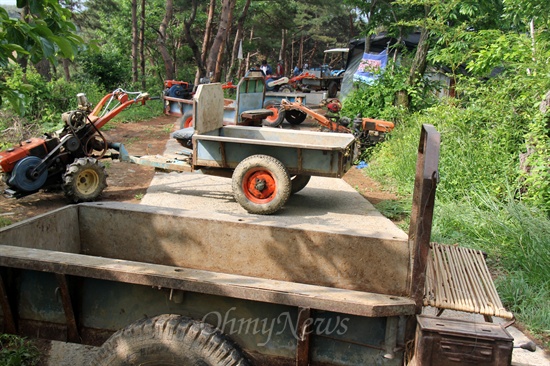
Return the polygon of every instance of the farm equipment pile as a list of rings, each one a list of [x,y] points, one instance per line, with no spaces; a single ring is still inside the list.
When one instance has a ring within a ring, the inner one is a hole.
[[[147,93],[125,91],[120,88],[104,96],[93,110],[84,93],[77,94],[78,108],[72,111],[66,112],[61,116],[65,127],[54,133],[22,141],[19,145],[0,152],[0,166],[3,180],[8,186],[4,193],[6,196],[19,198],[36,192],[41,189],[57,189],[62,188],[66,196],[73,202],[93,201],[99,196],[107,185],[105,168],[100,159],[110,157],[106,155],[110,145],[100,131],[103,126],[127,107],[137,103],[145,104],[146,100],[151,99]]]
[[[360,150],[362,151],[366,148],[374,145],[379,142],[384,140],[387,134],[393,130],[395,126],[393,122],[369,118],[364,118],[359,115],[352,120],[346,117],[340,117],[340,112],[342,108],[341,102],[337,99],[324,99],[318,107],[326,108],[327,112],[323,114],[316,111],[311,107],[303,104],[301,98],[297,98],[293,101],[284,98],[280,101],[267,101],[265,107],[273,111],[273,115],[269,118],[268,122],[264,122],[264,126],[278,127],[285,118],[290,124],[296,125],[302,123],[308,116],[315,120],[322,128],[332,132],[349,133],[354,135],[360,143]]]

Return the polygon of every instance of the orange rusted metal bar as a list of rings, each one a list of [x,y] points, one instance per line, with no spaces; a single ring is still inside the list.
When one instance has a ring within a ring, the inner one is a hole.
[[[298,110],[312,117],[321,125],[327,128],[331,131],[335,132],[348,133],[352,133],[351,130],[332,121],[323,115],[312,110],[299,102],[291,102],[285,99],[281,100],[281,105],[285,110],[289,110],[293,109]]]
[[[133,99],[129,99],[127,94],[123,92],[120,93],[110,94],[115,96],[119,100],[121,104],[117,107],[111,111],[106,114],[105,116],[101,117],[94,122],[94,126],[99,130],[108,122],[129,106],[133,104],[141,101],[143,105],[148,98],[148,94],[140,94],[137,98]],[[98,106],[102,103],[104,104],[104,97]],[[96,105],[96,109],[98,108]]]

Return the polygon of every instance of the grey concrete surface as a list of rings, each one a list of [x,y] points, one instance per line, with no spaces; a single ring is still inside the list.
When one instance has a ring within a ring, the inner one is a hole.
[[[300,192],[290,197],[283,209],[275,214],[266,216],[252,215],[267,225],[274,223],[282,224],[289,227],[296,227],[308,229],[324,229],[332,232],[355,233],[390,236],[399,239],[406,240],[406,234],[376,210],[369,202],[365,200],[350,186],[341,179],[332,178],[312,177],[308,185]],[[235,200],[231,188],[231,179],[206,175],[198,173],[173,173],[157,173],[151,183],[146,195],[141,199],[141,204],[156,206],[203,211],[211,211],[246,217],[251,217]]]

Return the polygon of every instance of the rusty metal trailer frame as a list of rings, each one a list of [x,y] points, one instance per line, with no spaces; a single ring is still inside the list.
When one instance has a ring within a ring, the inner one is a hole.
[[[249,213],[266,214],[274,213],[282,207],[293,189],[291,177],[301,175],[309,180],[309,176],[342,177],[350,169],[358,154],[358,143],[352,134],[337,133],[327,134],[316,131],[295,131],[234,125],[223,126],[223,93],[219,84],[205,84],[199,86],[193,99],[195,124],[192,137],[192,151],[186,149],[184,155],[178,155],[182,150],[168,152],[163,155],[135,157],[128,154],[123,145],[116,146],[120,153],[120,160],[170,171],[192,172],[199,170],[207,174],[233,178],[233,191],[237,200]],[[254,94],[264,94],[263,79],[249,77],[244,84],[239,83],[239,90],[243,88],[247,91],[238,94],[237,104],[247,104],[247,100],[256,101]],[[267,172],[260,180],[256,180],[253,170]],[[246,159],[255,161],[259,168],[246,166]],[[247,110],[244,114],[262,113],[267,110]],[[233,174],[234,170],[247,169],[243,174]],[[278,165],[282,166],[279,178],[276,178]],[[270,191],[272,187],[276,187],[270,195],[263,193]],[[269,166],[272,160],[274,166]]]
[[[137,235],[157,237],[157,233],[149,233],[147,212],[163,215],[152,220],[180,222],[194,213],[181,214],[168,209],[104,203],[88,203],[55,210],[55,216],[43,215],[0,231],[0,298],[3,332],[95,345],[99,345],[129,317],[161,309],[200,317],[204,311],[231,307],[244,311],[240,316],[262,316],[286,311],[296,324],[296,340],[287,333],[279,333],[269,349],[252,346],[258,339],[235,336],[249,360],[258,365],[352,365],[382,363],[389,365],[402,365],[406,356],[406,348],[415,338],[416,315],[421,313],[427,264],[429,260],[430,237],[436,187],[438,182],[439,134],[432,126],[423,125],[419,145],[408,246],[411,253],[405,294],[374,292],[323,285],[249,276],[237,273],[225,273],[179,266],[174,260],[159,260],[149,263],[134,260],[131,251],[124,250],[124,258],[115,258],[109,254],[117,249],[98,239],[103,238],[115,241],[116,236],[127,234],[112,231],[97,233],[106,211],[111,221],[123,219],[130,210],[141,230]],[[343,316],[350,317],[350,337],[343,338],[333,334],[317,334],[310,329],[318,322]],[[122,301],[124,312],[112,313],[120,303],[97,303],[100,292],[108,292]],[[26,225],[34,225],[46,235],[33,237],[32,242],[18,234]],[[214,213],[199,226],[211,225],[214,229],[224,224]],[[188,309],[177,307],[183,297],[195,305]],[[80,225],[67,225],[79,211],[91,213],[76,215]],[[158,233],[159,244],[170,238],[170,233]],[[57,316],[49,315],[57,302],[61,303]],[[91,234],[86,243],[67,244]],[[55,296],[43,297],[45,289],[55,290]],[[71,246],[63,252],[55,249],[60,245]],[[353,236],[340,235],[343,244]],[[235,225],[248,225],[240,220],[234,219]],[[37,299],[48,299],[44,305],[36,303]],[[314,240],[308,233],[302,233],[307,240]],[[40,321],[28,314],[44,316]],[[276,228],[273,233],[291,229]],[[26,278],[26,282],[18,282],[16,278]],[[146,306],[156,301],[158,307]],[[194,235],[188,231],[186,241]],[[167,297],[158,297],[159,290]],[[28,291],[35,287],[41,291]]]

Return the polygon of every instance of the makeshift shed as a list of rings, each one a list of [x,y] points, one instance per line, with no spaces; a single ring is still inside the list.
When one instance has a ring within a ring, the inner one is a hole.
[[[365,38],[361,38],[350,41],[348,56],[340,93],[342,100],[346,97],[352,89],[353,85],[353,78],[363,58],[365,47]],[[392,57],[391,47],[395,45],[398,41],[397,39],[387,35],[386,33],[381,33],[371,38],[369,53],[374,54],[378,54],[389,49],[390,51],[389,57]],[[403,39],[402,43],[408,50],[413,51],[415,50],[420,38],[420,33],[412,33]]]

